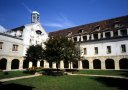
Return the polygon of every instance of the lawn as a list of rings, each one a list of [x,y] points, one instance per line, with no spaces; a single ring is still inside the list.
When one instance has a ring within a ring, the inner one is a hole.
[[[6,71],[4,72],[0,72],[0,79],[9,78],[22,76],[31,75],[27,73],[23,73],[23,71]]]
[[[94,77],[78,76],[39,76],[37,77],[30,78],[26,79],[23,79],[12,81],[1,83],[0,88],[0,90],[4,90],[5,89],[10,90],[8,89],[17,90],[126,90],[128,89],[126,84],[124,83],[128,83],[128,80],[122,79],[105,78]]]
[[[77,72],[74,73],[81,74],[87,74],[100,75],[108,75],[121,76],[128,77],[128,71],[114,70],[80,70]]]

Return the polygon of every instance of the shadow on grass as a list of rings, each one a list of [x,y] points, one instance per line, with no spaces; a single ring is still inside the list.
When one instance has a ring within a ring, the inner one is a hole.
[[[93,78],[90,79],[93,79],[107,86],[108,87],[115,87],[119,89],[120,90],[128,90],[128,86],[127,82],[128,84],[128,79],[122,79],[116,78],[102,77],[97,77]]]
[[[32,90],[34,87],[22,85],[12,83],[10,84],[5,84],[1,82],[0,83],[0,90]]]
[[[119,71],[121,72],[121,76],[123,76],[128,77],[128,71]]]

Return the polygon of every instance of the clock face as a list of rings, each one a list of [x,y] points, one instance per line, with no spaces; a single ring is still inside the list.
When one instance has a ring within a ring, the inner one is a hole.
[[[42,32],[40,30],[36,30],[36,33],[40,35],[41,35]]]

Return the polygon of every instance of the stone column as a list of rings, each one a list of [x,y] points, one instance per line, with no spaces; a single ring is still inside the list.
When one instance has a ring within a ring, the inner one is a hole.
[[[78,68],[80,69],[83,69],[82,65],[82,61],[78,61],[78,66],[79,64]]]
[[[80,36],[77,36],[77,41],[81,40],[80,39]]]
[[[119,70],[120,69],[119,66],[119,60],[116,59],[114,62],[115,62],[115,70]]]
[[[32,62],[29,62],[29,68],[33,67],[32,66]]]
[[[127,29],[127,36],[128,34],[128,27]]]
[[[95,35],[91,34],[91,40],[94,40],[94,36]]]
[[[91,39],[90,38],[90,35],[87,35],[87,40]]]
[[[40,61],[37,61],[37,67],[40,67]]]
[[[23,68],[23,59],[20,59],[19,65],[19,69],[22,70]]]
[[[89,60],[89,69],[93,69],[93,60]]]
[[[73,69],[73,65],[71,61],[71,69]],[[69,64],[69,70],[70,68],[70,62]]]
[[[106,69],[105,64],[105,60],[101,60],[101,69],[105,70]]]
[[[83,41],[83,36],[81,36],[81,41]]]
[[[104,31],[103,34],[103,38],[106,38],[105,33]]]
[[[60,68],[63,69],[64,69],[64,62],[62,61],[60,61]]]
[[[118,36],[122,36],[120,30],[118,30]]]
[[[102,38],[101,37],[101,33],[98,33],[98,39]]]
[[[52,67],[53,66],[52,68],[56,68],[56,63],[53,63]]]
[[[44,62],[44,68],[49,68],[49,64],[45,59]]]
[[[8,58],[7,61],[6,70],[11,70],[11,64],[12,60]]]
[[[111,33],[111,37],[115,36],[114,35],[112,30],[110,33]]]

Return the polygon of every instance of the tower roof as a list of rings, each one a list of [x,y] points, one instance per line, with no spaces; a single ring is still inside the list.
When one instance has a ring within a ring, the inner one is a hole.
[[[36,14],[40,15],[37,11],[33,11],[32,13],[36,13]]]

